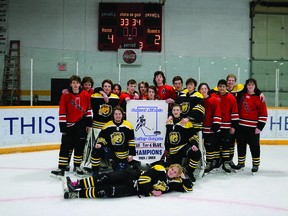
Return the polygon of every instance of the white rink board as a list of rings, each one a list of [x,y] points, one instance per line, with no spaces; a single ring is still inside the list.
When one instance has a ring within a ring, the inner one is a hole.
[[[28,146],[50,144],[60,144],[61,138],[61,134],[59,131],[58,110],[59,110],[58,106],[48,106],[26,107],[22,106],[17,107],[3,106],[0,109],[0,138],[1,136],[0,148],[20,146]],[[268,108],[268,112],[269,114],[267,123],[261,134],[261,140],[288,140],[288,109],[282,108]],[[167,111],[163,111],[164,118],[159,119],[159,124],[161,123],[165,125],[166,121]],[[155,104],[161,103],[167,107],[166,101],[154,101],[148,106],[155,106]],[[151,101],[132,101],[131,102],[142,106]],[[148,128],[148,123],[155,122],[153,115],[152,117],[147,118],[147,126]],[[127,114],[130,119],[131,113],[127,108]],[[135,123],[131,122],[135,128]],[[130,102],[126,105],[129,106]]]
[[[260,136],[262,140],[288,140],[288,109],[278,109],[274,108],[269,109],[268,107],[268,119],[265,127],[261,133]]]
[[[58,107],[53,108],[51,107],[32,107],[34,108],[26,107],[25,108],[19,107],[9,107],[5,108],[0,108],[0,134],[1,140],[0,147],[28,146],[43,144],[59,144],[61,139],[61,134],[59,130],[59,119],[58,115],[59,109]]]

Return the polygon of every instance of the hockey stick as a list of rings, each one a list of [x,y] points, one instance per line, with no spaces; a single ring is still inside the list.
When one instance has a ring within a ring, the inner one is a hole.
[[[198,132],[199,142],[199,149],[201,152],[201,158],[198,164],[198,168],[197,166],[198,171],[198,175],[194,175],[198,177],[198,178],[202,178],[203,177],[206,165],[206,151],[204,146],[203,139],[202,131],[200,131]]]

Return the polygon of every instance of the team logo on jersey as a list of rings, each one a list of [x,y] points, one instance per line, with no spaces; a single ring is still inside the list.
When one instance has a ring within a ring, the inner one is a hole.
[[[101,106],[100,104],[100,108],[98,114],[101,116],[107,117],[111,115],[112,111],[112,109],[110,105],[106,104],[102,104]]]
[[[185,102],[181,103],[181,109],[183,114],[187,114],[189,111],[190,104],[188,102]]]
[[[165,182],[163,181],[158,180],[158,182],[157,183],[153,185],[153,188],[154,190],[165,191],[167,190],[167,186]]]
[[[166,90],[167,89],[163,88],[161,94],[166,94]]]
[[[112,145],[122,145],[124,140],[124,133],[120,132],[115,132],[110,135],[111,137],[111,141]]]
[[[181,138],[181,136],[179,132],[170,132],[169,135],[169,140],[171,144],[176,145],[180,142]]]

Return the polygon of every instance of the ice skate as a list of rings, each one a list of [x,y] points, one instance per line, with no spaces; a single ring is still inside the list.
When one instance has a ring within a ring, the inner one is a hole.
[[[70,178],[71,177],[66,176],[68,177],[62,178],[62,186],[64,193],[67,192],[72,192],[76,191],[76,186],[78,185],[77,182],[72,182]]]
[[[196,182],[196,178],[195,178],[193,173],[191,174],[187,174],[189,179],[190,179],[191,182],[195,183]]]
[[[252,175],[254,175],[258,172],[258,168],[260,167],[253,165],[252,170],[251,168]]]
[[[61,180],[65,175],[65,169],[58,169],[56,170],[52,170],[50,174],[50,176],[54,178],[59,179]]]
[[[227,174],[230,174],[232,172],[231,169],[230,164],[229,166],[229,161],[225,161],[222,166],[223,171]]]
[[[90,175],[92,174],[85,169],[81,169],[78,165],[78,167],[74,167],[74,169],[73,170],[76,176],[81,177],[89,175]]]
[[[236,171],[243,170],[245,166],[244,164],[240,164],[234,165],[234,166],[230,164],[230,167]]]
[[[212,172],[213,167],[211,162],[207,162],[204,172],[206,174],[210,173],[211,170]]]
[[[75,192],[64,192],[64,199],[72,199],[79,198],[79,192],[77,191]]]
[[[223,163],[218,160],[214,160],[212,163],[212,169],[218,170],[221,166],[222,164]]]
[[[65,169],[66,172],[69,172],[70,170],[70,166],[68,164],[67,167]]]

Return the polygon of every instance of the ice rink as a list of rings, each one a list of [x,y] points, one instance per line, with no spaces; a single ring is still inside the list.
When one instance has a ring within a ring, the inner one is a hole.
[[[246,166],[244,170],[227,175],[220,171],[205,176],[197,181],[194,187],[194,191],[189,193],[179,193],[175,192],[158,197],[132,197],[112,199],[85,199],[63,200],[62,183],[49,176],[51,170],[57,168],[58,155],[58,151],[50,151],[27,153],[0,155],[0,168],[1,176],[0,183],[1,187],[0,198],[0,212],[1,216],[64,216],[78,216],[83,215],[106,216],[130,216],[135,215],[139,216],[156,215],[163,216],[178,215],[187,215],[191,216],[195,215],[248,216],[272,216],[288,216],[288,146],[275,146],[261,145],[261,162],[259,173],[253,176],[251,173],[251,157],[248,149]],[[76,178],[73,173],[69,173],[73,180]]]

